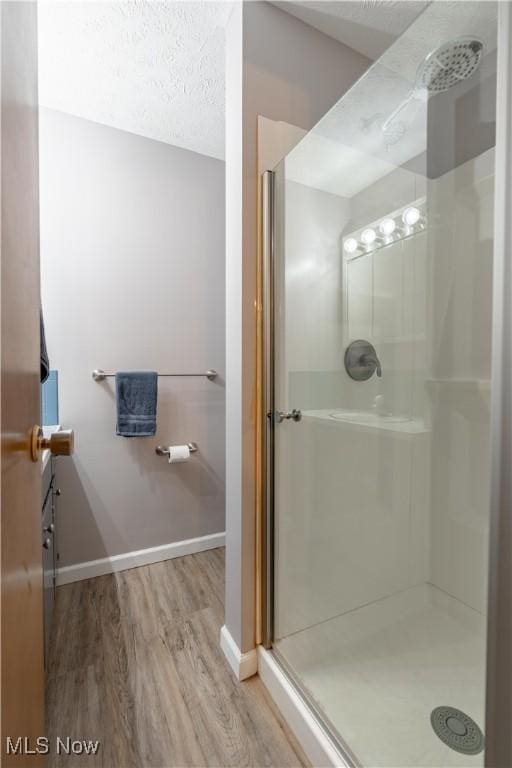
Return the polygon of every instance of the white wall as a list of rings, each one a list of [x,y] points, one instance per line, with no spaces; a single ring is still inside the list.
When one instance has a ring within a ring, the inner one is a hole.
[[[430,579],[432,583],[484,614],[487,603],[488,542],[490,516],[490,408],[491,380],[494,177],[494,150],[492,149],[429,183],[429,202],[432,220],[436,225],[432,230],[428,250],[430,305],[429,337],[432,366],[427,389],[431,414],[431,497],[430,520],[431,532]]]
[[[224,388],[225,269],[224,260],[224,162],[61,113],[43,109],[40,116],[42,293],[51,366],[59,370],[61,424],[75,429],[76,449],[73,459],[59,459],[60,508],[59,523],[61,566],[214,533],[224,530],[225,405]],[[108,370],[153,369],[163,372],[202,371],[212,367],[219,372],[218,380],[164,378],[159,380],[158,426],[155,438],[126,439],[115,435],[114,379],[96,383],[90,376],[95,367]],[[199,452],[186,464],[170,466],[154,453],[156,444],[181,443],[192,440],[199,444]]]
[[[344,336],[340,313],[343,286],[340,253],[341,234],[350,219],[350,205],[347,199],[288,180],[285,185],[284,217],[286,265],[282,274],[285,312],[280,315],[285,337],[280,339],[276,349],[277,360],[287,373],[279,398],[281,408],[319,408],[339,405],[342,399],[343,353]]]

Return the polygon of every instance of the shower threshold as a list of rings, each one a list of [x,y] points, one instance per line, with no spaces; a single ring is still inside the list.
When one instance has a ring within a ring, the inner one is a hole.
[[[485,616],[430,584],[422,584],[277,640],[275,644],[277,655],[295,682],[299,681],[304,696],[339,746],[345,741],[354,757],[345,763],[395,768],[483,766],[483,753],[464,756],[443,743],[433,731],[430,720],[432,710],[441,705],[453,706],[469,714],[483,729],[485,680]]]

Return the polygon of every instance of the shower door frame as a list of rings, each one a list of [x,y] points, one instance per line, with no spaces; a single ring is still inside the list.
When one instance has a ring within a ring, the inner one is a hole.
[[[512,768],[512,730],[504,725],[512,722],[512,224],[509,213],[512,208],[512,1],[500,0],[498,7],[497,104],[496,121],[495,192],[493,287],[493,345],[491,424],[491,478],[489,576],[486,678],[486,733],[485,768]],[[275,321],[275,171],[265,171],[262,175],[262,246],[261,255],[263,322],[261,407],[263,508],[261,516],[261,550],[258,554],[261,564],[260,583],[261,643],[267,649],[272,649],[274,637],[274,558],[275,476],[275,399],[274,376],[275,368],[274,345]],[[314,710],[300,683],[275,652],[276,659],[306,702]],[[330,730],[320,713],[316,712],[318,719]],[[346,755],[343,743],[336,739],[337,744]]]
[[[510,219],[512,204],[512,4],[507,0],[498,2],[496,146],[495,157],[495,193],[493,283],[493,317],[491,403],[491,479],[489,573],[486,684],[486,737],[485,764],[487,768],[509,768],[512,764],[512,729],[505,724],[512,723],[512,225]]]
[[[261,604],[260,608],[261,644],[267,649],[271,649],[274,637],[274,528],[275,428],[273,416],[275,409],[274,365],[275,300],[274,296],[275,250],[275,173],[267,169],[261,176],[262,224],[262,263],[261,267],[262,281],[263,326],[262,341],[262,385],[261,389],[263,401],[260,411],[262,422],[260,426],[263,437],[261,445],[262,488],[263,509],[261,516],[261,550],[259,554],[261,565],[261,582],[260,586]]]

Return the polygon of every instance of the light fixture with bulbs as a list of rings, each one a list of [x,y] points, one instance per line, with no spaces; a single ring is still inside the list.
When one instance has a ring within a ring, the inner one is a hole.
[[[384,237],[390,237],[396,229],[396,223],[393,218],[387,217],[382,220],[379,224],[379,230]]]
[[[406,239],[424,230],[426,225],[426,199],[422,198],[408,205],[364,226],[360,229],[343,238],[343,249],[347,259],[355,258],[364,254],[390,245],[401,240]]]
[[[355,238],[351,237],[348,238],[344,240],[344,249],[347,253],[351,254],[355,253],[358,249],[358,242]]]
[[[365,228],[361,234],[360,238],[363,244],[368,247],[374,243],[376,239],[376,231],[372,228]]]
[[[409,227],[412,227],[419,222],[421,216],[420,211],[417,207],[412,206],[405,209],[402,215],[402,220],[405,225]]]

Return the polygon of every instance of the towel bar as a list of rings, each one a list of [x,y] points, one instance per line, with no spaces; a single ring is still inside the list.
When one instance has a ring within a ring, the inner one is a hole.
[[[212,382],[218,375],[216,371],[212,369],[208,369],[206,372],[200,373],[159,373],[158,377],[205,377]],[[92,373],[92,378],[96,381],[101,381],[108,377],[115,377],[116,373],[107,373],[101,369],[95,369]]]
[[[155,448],[155,453],[160,456],[169,456],[169,449],[160,445]],[[198,445],[194,442],[187,443],[189,449],[192,454],[198,451]]]

